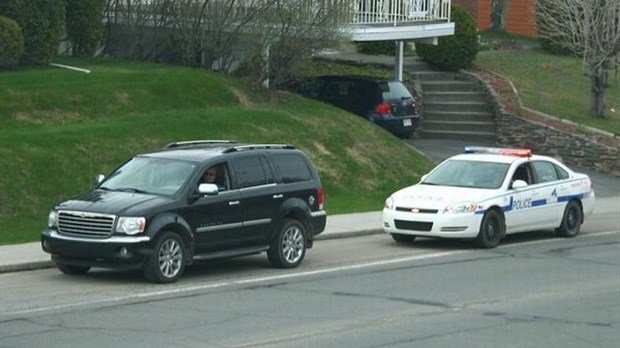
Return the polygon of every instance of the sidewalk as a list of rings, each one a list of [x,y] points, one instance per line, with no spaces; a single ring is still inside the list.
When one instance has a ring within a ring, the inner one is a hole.
[[[334,215],[328,216],[326,230],[315,239],[319,240],[352,237],[379,233],[383,233],[381,223],[381,212],[370,212],[341,215]],[[31,270],[54,267],[49,254],[43,251],[39,242],[0,246],[0,273]]]

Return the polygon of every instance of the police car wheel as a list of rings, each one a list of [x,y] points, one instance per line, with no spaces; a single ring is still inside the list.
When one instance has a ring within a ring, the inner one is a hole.
[[[560,227],[555,230],[557,235],[564,237],[575,237],[579,233],[581,224],[583,220],[583,214],[580,205],[575,201],[570,201],[565,208]]]
[[[401,234],[400,234],[395,233],[391,234],[392,239],[398,243],[410,243],[414,242],[416,236]]]
[[[483,217],[478,235],[475,239],[475,243],[478,247],[487,248],[492,248],[498,245],[500,240],[505,232],[503,231],[504,225],[501,215],[497,211],[493,210],[488,210]]]

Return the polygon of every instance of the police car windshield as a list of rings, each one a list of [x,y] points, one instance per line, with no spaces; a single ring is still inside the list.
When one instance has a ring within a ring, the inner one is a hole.
[[[465,187],[485,189],[498,189],[502,184],[510,165],[506,163],[501,163],[465,160],[448,160],[433,171],[421,182],[421,184],[447,186]]]

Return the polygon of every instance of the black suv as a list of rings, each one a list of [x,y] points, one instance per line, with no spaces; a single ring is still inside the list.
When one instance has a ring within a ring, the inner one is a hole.
[[[306,97],[323,101],[363,117],[386,129],[393,134],[402,137],[410,137],[419,123],[419,117],[413,96],[401,82],[393,80],[371,77],[348,75],[323,75],[304,80],[293,88],[298,93]]]
[[[268,144],[239,144],[233,141],[201,140],[168,144],[164,149],[135,156],[116,169],[106,179],[100,174],[96,180],[96,187],[90,192],[58,204],[49,214],[48,227],[42,233],[42,248],[51,255],[58,268],[65,274],[84,274],[92,267],[124,268],[129,267],[142,267],[145,276],[149,281],[165,283],[176,281],[182,274],[186,265],[196,261],[266,252],[273,266],[285,268],[296,267],[302,262],[307,248],[312,247],[313,237],[322,232],[326,224],[323,189],[317,171],[307,156],[290,145]],[[214,174],[220,178],[219,183],[208,179]]]

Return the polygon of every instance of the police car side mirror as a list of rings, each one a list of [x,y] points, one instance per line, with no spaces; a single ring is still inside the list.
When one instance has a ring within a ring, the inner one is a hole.
[[[528,186],[527,182],[526,182],[523,180],[515,180],[512,184],[512,188],[515,189],[519,189]]]
[[[428,176],[428,174],[423,175],[420,179],[419,182],[423,182]]]

